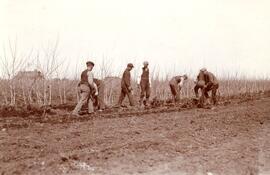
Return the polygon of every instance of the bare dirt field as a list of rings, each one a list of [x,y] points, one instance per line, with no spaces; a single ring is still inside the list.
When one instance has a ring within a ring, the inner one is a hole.
[[[6,114],[0,118],[0,174],[82,174],[99,175],[106,174],[110,175],[133,174],[174,175],[190,174],[201,175],[270,175],[270,97],[261,97],[254,99],[234,99],[229,102],[225,102],[214,109],[184,108],[172,107],[158,108],[140,113],[127,111],[91,116],[83,116],[79,118],[73,118],[56,110],[53,114],[43,115],[32,114],[26,117]]]

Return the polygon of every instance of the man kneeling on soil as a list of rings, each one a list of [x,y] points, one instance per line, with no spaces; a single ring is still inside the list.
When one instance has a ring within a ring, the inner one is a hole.
[[[97,97],[95,93],[93,94],[92,95],[92,96],[95,101],[94,106],[101,111],[105,110],[105,109],[107,106],[104,100],[105,90],[105,86],[104,81],[103,81],[99,79],[94,78],[94,82],[96,85],[98,90],[98,94]]]
[[[202,103],[204,100],[204,94],[205,80],[205,76],[203,72],[201,71],[205,69],[201,69],[199,73],[195,82],[196,86],[195,84],[194,90],[195,94],[197,100],[199,100],[199,88],[201,91],[201,99],[200,99]]]
[[[184,82],[184,81],[188,79],[187,75],[182,75],[184,76],[176,76],[171,79],[169,83],[170,88],[173,98],[174,102],[176,103],[180,101],[180,92],[183,86]]]
[[[98,90],[96,85],[94,82],[94,77],[92,72],[93,66],[94,68],[94,63],[90,61],[89,61],[85,64],[87,65],[87,69],[82,72],[81,75],[81,80],[78,86],[79,87],[80,95],[80,99],[77,105],[73,111],[72,114],[76,116],[79,116],[79,112],[81,111],[83,105],[88,102],[88,113],[90,114],[94,113],[93,102],[93,101],[90,97],[89,99],[92,90],[90,89],[95,89],[95,93],[96,97],[98,94]]]
[[[219,88],[219,84],[217,79],[214,75],[214,74],[206,70],[208,69],[204,68],[200,70],[202,71],[200,72],[203,72],[205,80],[204,93],[204,95],[207,99],[208,104],[209,102],[209,96],[208,92],[211,91],[212,95],[212,100],[214,105],[217,105],[217,96],[216,98],[217,89]]]

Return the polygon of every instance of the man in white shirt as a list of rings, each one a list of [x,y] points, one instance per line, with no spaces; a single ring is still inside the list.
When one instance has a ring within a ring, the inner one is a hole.
[[[77,105],[73,111],[72,114],[78,116],[79,116],[79,113],[83,105],[88,102],[88,113],[90,114],[94,113],[93,101],[90,97],[91,95],[91,91],[94,90],[97,97],[98,93],[98,89],[97,86],[94,82],[94,76],[92,72],[92,70],[94,67],[94,63],[90,61],[89,61],[85,64],[87,65],[87,69],[82,72],[81,75],[81,80],[78,86],[79,86],[80,94],[80,99]]]
[[[184,84],[184,81],[188,79],[187,75],[182,75],[184,76],[176,76],[172,78],[169,82],[169,84],[173,98],[174,102],[176,103],[180,101],[180,91]]]
[[[138,78],[137,83],[141,90],[140,98],[140,102],[139,100],[140,105],[143,105],[144,98],[146,97],[145,104],[147,107],[148,105],[151,92],[151,84],[149,68],[148,67],[149,63],[146,61],[144,62],[143,63],[143,67],[141,73],[140,73]]]

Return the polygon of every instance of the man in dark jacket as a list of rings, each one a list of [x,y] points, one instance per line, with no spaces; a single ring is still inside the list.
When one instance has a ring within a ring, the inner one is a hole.
[[[204,67],[203,70],[202,68],[197,76],[197,78],[195,82],[196,86],[195,84],[194,90],[196,98],[199,99],[199,89],[201,89],[202,94],[204,94],[203,89],[204,91],[205,83],[205,76],[203,71],[206,69]],[[203,95],[202,97],[204,97]]]
[[[143,105],[144,97],[146,97],[145,104],[147,107],[148,105],[151,91],[151,87],[150,74],[148,66],[150,64],[146,61],[143,63],[144,67],[142,69],[141,75],[140,73],[137,81],[139,87],[140,86],[141,93],[140,96],[140,102],[139,100],[140,105]]]
[[[180,93],[182,86],[183,88],[184,81],[188,79],[187,75],[182,75],[184,76],[176,76],[172,78],[169,82],[169,84],[173,98],[173,99],[175,103],[180,101]]]
[[[133,90],[131,86],[131,76],[130,72],[134,67],[132,63],[129,63],[127,66],[127,67],[123,74],[121,82],[121,94],[119,98],[118,105],[116,106],[122,106],[122,103],[125,98],[126,94],[128,96],[129,100],[131,106],[135,106],[135,103],[133,97],[132,90]]]
[[[205,79],[205,84],[206,82],[204,89],[204,94],[207,99],[209,99],[209,95],[208,92],[211,91],[212,93],[212,100],[215,106],[217,103],[217,98],[216,96],[217,90],[219,87],[219,83],[217,79],[214,74],[210,72],[205,69],[203,71]]]

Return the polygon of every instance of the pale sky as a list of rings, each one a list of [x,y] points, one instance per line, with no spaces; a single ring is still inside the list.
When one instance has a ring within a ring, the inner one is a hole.
[[[220,75],[236,73],[253,77],[270,77],[270,0],[264,0],[145,0],[0,0],[0,57],[3,52],[2,46],[7,47],[9,42],[17,41],[18,53],[23,55],[27,54],[32,50],[36,52],[44,52],[48,46],[52,49],[55,42],[59,38],[58,60],[65,60],[65,64],[70,64],[67,71],[70,76],[76,72],[76,64],[78,71],[84,68],[86,60],[96,61],[98,69],[102,59],[106,59],[114,75],[118,75],[125,67],[128,62],[133,62],[138,70],[144,60],[149,60],[151,68],[157,67],[161,75],[169,74],[170,75],[187,73],[192,75],[196,74],[201,67],[207,67],[210,71]]]

